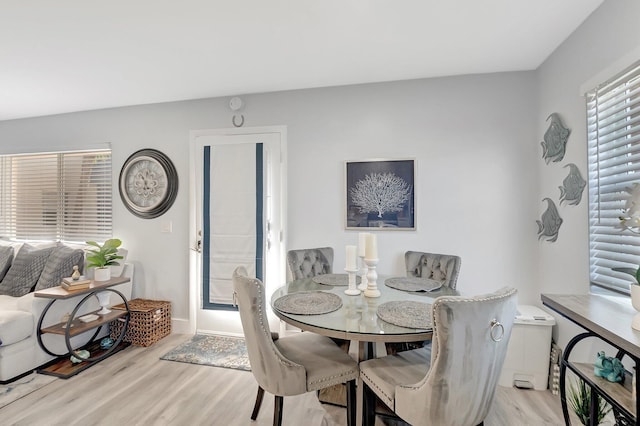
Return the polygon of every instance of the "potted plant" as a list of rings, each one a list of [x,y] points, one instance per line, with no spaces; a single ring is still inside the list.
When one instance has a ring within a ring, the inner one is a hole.
[[[626,273],[634,277],[636,281],[631,283],[630,288],[631,296],[633,305],[636,310],[640,312],[640,268],[636,269],[632,268],[611,268],[615,271]]]
[[[581,379],[577,379],[577,383],[569,385],[568,392],[568,402],[579,419],[582,424],[586,425],[590,424],[591,388]],[[596,418],[594,424],[599,425],[603,420],[607,414],[611,411],[612,407],[598,394],[596,398],[597,404],[595,412]]]
[[[635,183],[630,187],[626,187],[625,191],[629,194],[625,200],[625,206],[623,210],[623,214],[619,217],[619,222],[618,227],[624,231],[627,230],[640,235],[640,183]],[[635,330],[640,330],[640,272],[640,268],[630,268],[623,267],[619,268],[612,268],[614,271],[626,273],[634,277],[636,281],[631,283],[630,288],[631,299],[633,307],[639,312],[633,319],[632,326]]]
[[[120,264],[116,261],[124,257],[118,254],[118,247],[123,243],[118,239],[109,239],[101,245],[93,241],[87,241],[86,243],[91,246],[96,247],[95,249],[87,249],[87,255],[86,259],[88,268],[95,268],[94,275],[94,281],[106,281],[110,279],[110,270],[108,266]]]
[[[634,277],[635,281],[630,283],[630,291],[632,306],[638,313],[634,315],[631,325],[633,329],[640,331],[640,268],[637,269],[633,268],[618,267],[616,268],[612,268],[613,271],[625,273],[630,275]]]

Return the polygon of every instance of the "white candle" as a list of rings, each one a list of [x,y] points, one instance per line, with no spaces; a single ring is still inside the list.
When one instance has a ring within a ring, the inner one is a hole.
[[[346,270],[355,270],[357,269],[356,252],[356,246],[352,245],[347,245],[346,248]]]
[[[366,244],[365,259],[378,259],[377,240],[377,236],[374,234],[368,234],[366,237]]]
[[[358,234],[358,256],[360,257],[364,257],[366,252],[366,236],[370,234],[368,233],[364,233],[362,232]]]

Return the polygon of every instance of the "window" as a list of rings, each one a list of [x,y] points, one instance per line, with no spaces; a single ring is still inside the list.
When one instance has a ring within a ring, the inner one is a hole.
[[[611,270],[618,267],[637,268],[640,263],[640,236],[630,231],[616,228],[628,194],[624,189],[636,182],[640,182],[640,62],[614,78],[602,84],[587,94],[588,157],[589,167],[589,225],[590,247],[590,279],[593,284],[611,289],[628,293],[632,276]]]
[[[20,240],[47,240],[77,242],[92,240],[103,241],[112,237],[112,171],[110,150],[85,151],[0,156],[0,236]]]

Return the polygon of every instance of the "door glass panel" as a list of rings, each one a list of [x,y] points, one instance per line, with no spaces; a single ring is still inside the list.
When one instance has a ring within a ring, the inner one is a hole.
[[[233,301],[233,288],[231,277],[234,269],[239,265],[246,266],[249,275],[262,279],[264,267],[263,170],[263,148],[261,143],[242,143],[205,146],[203,160],[203,269],[203,308],[215,308],[232,305]]]

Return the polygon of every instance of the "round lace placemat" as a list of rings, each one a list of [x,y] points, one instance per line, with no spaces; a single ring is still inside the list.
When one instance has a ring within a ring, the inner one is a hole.
[[[398,326],[416,329],[428,329],[432,327],[431,318],[431,311],[432,305],[424,302],[408,301],[392,301],[384,303],[377,308],[377,316],[384,321]]]
[[[415,292],[423,291],[428,292],[436,291],[442,287],[442,283],[438,281],[430,279],[417,277],[393,277],[385,280],[385,285],[392,288],[404,291]]]
[[[322,274],[324,275],[319,275],[312,277],[313,281],[319,284],[337,286],[348,286],[348,274]],[[356,276],[356,285],[361,283],[361,277]]]
[[[273,304],[274,308],[285,313],[303,315],[313,315],[329,313],[339,309],[342,305],[342,301],[340,297],[331,293],[317,291],[315,292],[301,292],[289,294],[276,299]]]

